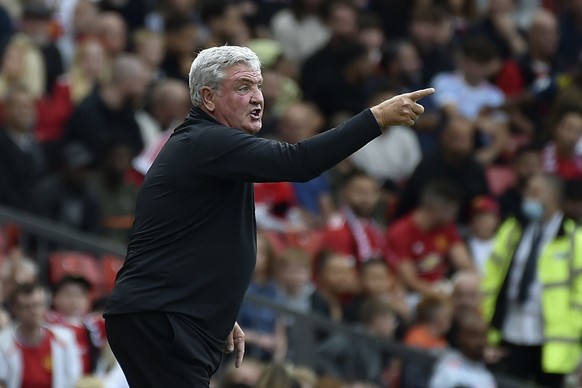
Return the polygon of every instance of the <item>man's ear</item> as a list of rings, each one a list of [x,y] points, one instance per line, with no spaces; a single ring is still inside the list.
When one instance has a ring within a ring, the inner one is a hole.
[[[215,95],[214,91],[209,87],[208,86],[204,86],[201,90],[202,105],[207,111],[212,112],[215,110],[215,105],[214,101]]]

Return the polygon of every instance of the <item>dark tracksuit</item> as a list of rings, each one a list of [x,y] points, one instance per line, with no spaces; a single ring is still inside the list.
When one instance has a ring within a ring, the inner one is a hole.
[[[379,135],[381,131],[370,110],[366,110],[336,128],[294,145],[252,136],[238,129],[223,126],[199,109],[193,109],[184,123],[179,126],[163,148],[146,176],[137,200],[135,221],[124,266],[120,271],[104,315],[110,344],[132,387],[207,387],[211,376],[219,366],[225,341],[233,326],[254,269],[256,253],[256,230],[254,214],[253,182],[288,181],[308,181],[335,165]]]

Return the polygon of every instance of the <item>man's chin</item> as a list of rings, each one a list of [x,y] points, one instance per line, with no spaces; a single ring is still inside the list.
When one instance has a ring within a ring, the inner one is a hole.
[[[262,122],[259,122],[257,123],[254,122],[252,123],[243,127],[243,131],[251,135],[255,135],[261,130],[262,126]]]

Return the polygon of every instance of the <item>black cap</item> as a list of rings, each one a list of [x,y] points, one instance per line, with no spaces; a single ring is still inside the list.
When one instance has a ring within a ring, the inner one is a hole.
[[[54,11],[52,8],[47,5],[40,2],[29,2],[24,6],[22,19],[44,20],[48,20],[52,19]]]
[[[90,292],[93,287],[89,281],[85,277],[78,275],[65,275],[54,285],[53,290],[54,293],[58,293],[62,288],[68,285],[77,285],[84,289],[86,292]]]

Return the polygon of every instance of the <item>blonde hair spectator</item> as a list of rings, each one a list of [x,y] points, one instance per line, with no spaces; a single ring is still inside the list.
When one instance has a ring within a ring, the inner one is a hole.
[[[102,45],[98,40],[92,39],[83,42],[78,45],[71,68],[69,75],[71,99],[74,104],[77,104],[85,98],[93,89],[97,83],[105,81],[108,77],[109,71],[104,49]]]
[[[19,84],[26,86],[36,98],[41,97],[45,90],[46,74],[42,56],[40,51],[30,38],[23,34],[15,34],[10,40],[5,50],[0,69],[0,99],[4,98],[8,90],[13,86]]]

